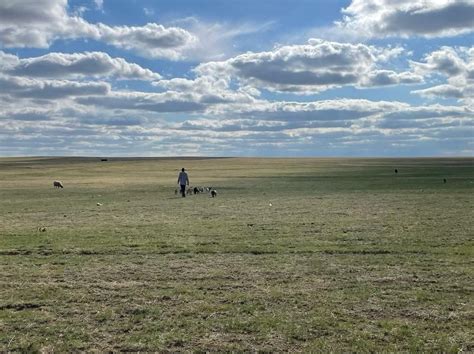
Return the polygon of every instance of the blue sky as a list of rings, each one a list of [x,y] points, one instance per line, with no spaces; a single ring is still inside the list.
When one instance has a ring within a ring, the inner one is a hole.
[[[207,1],[185,0],[164,1],[138,0],[0,0],[0,156],[40,155],[151,156],[203,155],[214,156],[472,156],[474,151],[474,4],[471,0],[263,0]]]

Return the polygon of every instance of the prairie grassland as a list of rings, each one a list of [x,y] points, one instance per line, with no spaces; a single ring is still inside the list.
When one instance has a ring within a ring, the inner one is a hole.
[[[107,163],[94,158],[4,158],[0,160],[0,350],[63,351],[79,350],[150,351],[258,351],[474,351],[474,320],[473,291],[474,268],[473,223],[474,159],[110,159]],[[216,199],[203,194],[182,198],[174,194],[179,168],[188,168],[192,186],[213,186],[219,191]],[[63,180],[65,189],[53,189],[52,180]]]

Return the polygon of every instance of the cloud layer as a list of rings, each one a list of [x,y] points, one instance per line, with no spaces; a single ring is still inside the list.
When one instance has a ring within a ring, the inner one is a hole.
[[[474,32],[474,2],[467,0],[399,0],[395,1],[387,0],[353,0],[349,6],[342,11],[345,16],[343,20],[336,23],[339,27],[364,36],[369,37],[399,36],[404,37],[414,36],[433,37],[455,36],[461,34]]]
[[[357,34],[359,39],[386,38],[381,41],[331,41],[314,38],[297,43],[281,44],[271,43],[263,49],[234,54],[233,39],[276,26],[271,20],[259,26],[245,21],[237,25],[200,22],[196,17],[181,19],[168,26],[155,23],[140,25],[112,25],[88,22],[82,16],[84,9],[71,12],[66,0],[13,1],[5,0],[0,3],[0,118],[0,155],[34,154],[39,155],[163,155],[176,154],[199,155],[326,155],[335,156],[400,155],[470,155],[474,154],[474,48],[469,45],[438,46],[433,42],[429,50],[415,57],[405,43],[386,44],[389,37],[409,38],[446,37],[473,32],[473,4],[469,1],[428,0],[404,1],[375,0],[369,1],[354,0],[343,12],[347,16],[338,22],[339,29]],[[106,44],[102,50],[69,52],[47,52],[47,48],[54,43],[56,50],[64,40],[80,38]],[[9,48],[44,48],[26,53],[42,53],[36,56],[16,54]],[[97,11],[107,11],[108,2],[96,0],[89,4]],[[184,72],[176,75],[175,61],[186,60]],[[155,12],[147,8],[147,16],[154,17]],[[115,46],[113,56],[106,51]]]
[[[0,43],[6,47],[27,47],[48,48],[54,40],[62,39],[88,38],[103,42],[117,47],[136,51],[143,55],[156,58],[165,58],[176,60],[183,57],[183,52],[194,46],[198,39],[183,28],[169,27],[154,23],[149,23],[143,26],[109,26],[101,23],[93,24],[76,15],[72,17],[67,11],[67,0],[45,0],[27,1],[5,0],[0,3]]]
[[[463,47],[454,48],[448,47],[443,47],[438,50],[426,55],[423,62],[416,62],[412,61],[411,64],[415,72],[425,76],[432,77],[440,76],[446,79],[446,83],[419,90],[412,91],[414,93],[425,97],[434,98],[442,98],[446,99],[453,98],[472,107],[474,106],[474,47],[469,48]]]
[[[399,48],[381,48],[360,44],[331,42],[312,38],[307,44],[303,45],[284,46],[271,52],[249,53],[242,54],[223,62],[210,62],[197,67],[196,72],[202,75],[208,75],[220,77],[235,77],[245,84],[253,87],[282,92],[298,92],[312,94],[327,90],[332,88],[350,85],[360,87],[367,87],[422,83],[422,77],[414,73],[406,72],[398,73],[391,70],[377,70],[379,64],[386,62],[399,55],[403,49]]]
[[[4,64],[0,69],[5,73],[14,76],[25,76],[43,78],[78,78],[91,77],[102,78],[107,77],[121,79],[146,80],[151,81],[161,79],[161,75],[150,70],[143,68],[136,64],[128,62],[121,58],[111,58],[108,54],[101,52],[92,52],[68,54],[64,53],[51,53],[38,57],[20,59],[15,56],[6,54],[0,51],[0,58],[5,58]]]

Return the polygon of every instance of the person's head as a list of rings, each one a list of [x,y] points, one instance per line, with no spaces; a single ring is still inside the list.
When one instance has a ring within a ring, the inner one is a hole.
[[[180,171],[184,172],[185,170],[185,168],[181,168],[183,169]]]

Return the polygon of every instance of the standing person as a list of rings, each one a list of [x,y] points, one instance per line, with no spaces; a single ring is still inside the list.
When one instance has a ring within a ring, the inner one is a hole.
[[[186,195],[186,185],[190,186],[189,185],[189,179],[187,173],[186,173],[184,168],[183,167],[178,177],[178,181],[177,182],[180,186],[180,190],[182,197],[185,197]]]

